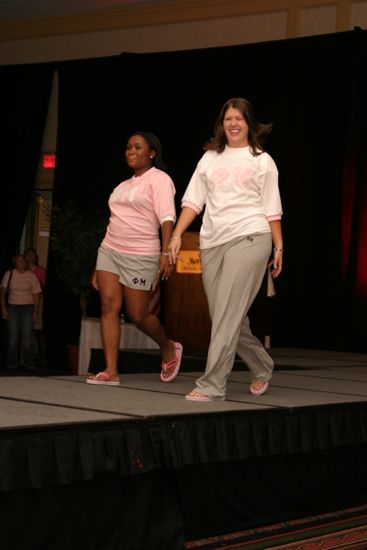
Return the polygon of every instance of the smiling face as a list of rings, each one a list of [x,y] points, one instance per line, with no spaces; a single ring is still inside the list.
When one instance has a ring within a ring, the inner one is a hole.
[[[141,175],[152,167],[152,160],[155,156],[155,151],[150,149],[149,145],[142,135],[136,134],[138,135],[132,135],[128,140],[125,152],[125,156],[127,163],[134,171],[135,176],[139,176]]]
[[[241,112],[237,109],[233,107],[229,107],[224,115],[223,122],[223,127],[227,140],[228,146],[235,148],[244,147],[248,146],[248,133],[249,129],[248,125]]]

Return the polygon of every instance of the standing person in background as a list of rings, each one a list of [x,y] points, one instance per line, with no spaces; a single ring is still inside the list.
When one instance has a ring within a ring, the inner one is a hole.
[[[41,287],[38,279],[34,273],[28,269],[24,256],[21,254],[16,254],[13,269],[7,271],[4,275],[1,284],[1,306],[3,319],[7,320],[8,330],[8,347],[6,361],[6,367],[9,369],[16,369],[19,365],[20,351],[19,346],[21,345],[22,356],[23,360],[23,366],[28,369],[34,369],[33,328],[33,323],[37,322],[39,311],[39,300],[41,292]]]
[[[165,331],[158,318],[150,312],[150,304],[153,290],[160,278],[166,279],[171,275],[173,267],[169,261],[168,246],[176,216],[174,200],[175,189],[172,180],[164,170],[161,154],[161,146],[157,136],[148,132],[135,132],[128,140],[125,152],[125,158],[134,175],[116,187],[109,199],[110,218],[106,233],[98,252],[96,267],[92,282],[93,286],[99,291],[101,300],[101,331],[106,365],[106,369],[96,375],[91,375],[85,382],[92,384],[119,385],[118,366],[118,354],[120,338],[120,313],[123,302],[130,320],[159,345],[162,357],[161,370],[161,381],[166,382],[174,381],[179,371],[182,354],[182,344],[167,339]],[[159,230],[161,230],[162,243],[160,243]]]
[[[279,277],[282,267],[283,243],[281,225],[282,208],[278,185],[278,171],[272,158],[263,149],[264,138],[271,131],[272,125],[259,123],[255,118],[251,104],[244,98],[233,98],[224,103],[216,122],[213,136],[204,146],[205,153],[200,160],[182,199],[182,211],[170,241],[171,260],[175,263],[180,247],[182,234],[205,207],[200,234],[200,243],[203,283],[208,302],[212,325],[211,337],[205,373],[197,380],[195,389],[186,395],[186,399],[196,401],[224,400],[226,396],[226,382],[233,367],[236,351],[250,369],[252,377],[250,392],[258,397],[267,390],[274,363],[261,343],[251,332],[247,313],[260,288],[269,260],[273,241],[272,277]]]
[[[29,246],[24,252],[24,256],[28,267],[37,277],[40,283],[42,291],[39,302],[39,314],[37,320],[34,324],[35,345],[36,357],[36,361],[42,364],[46,364],[46,350],[45,339],[43,331],[43,314],[44,296],[44,292],[46,281],[46,269],[38,264],[38,255],[35,249]]]
[[[25,259],[30,270],[36,275],[39,280],[42,290],[44,290],[46,282],[46,269],[39,265],[38,259],[38,255],[35,249],[31,247],[25,248],[24,255]]]

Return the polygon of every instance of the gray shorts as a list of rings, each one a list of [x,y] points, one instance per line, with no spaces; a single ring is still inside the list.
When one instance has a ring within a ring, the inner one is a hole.
[[[102,245],[98,249],[96,266],[96,270],[108,271],[119,276],[119,280],[122,285],[130,288],[148,291],[152,290],[158,282],[159,275],[158,271],[159,267],[159,255],[155,256],[135,255],[122,253]]]

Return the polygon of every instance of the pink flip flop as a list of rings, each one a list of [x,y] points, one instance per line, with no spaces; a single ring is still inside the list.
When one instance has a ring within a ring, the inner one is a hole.
[[[174,380],[177,376],[180,368],[183,350],[182,344],[178,342],[175,342],[176,352],[176,358],[171,361],[166,363],[162,361],[161,366],[161,372],[160,377],[162,382],[170,382]],[[167,376],[166,374],[168,370],[174,368],[171,374]]]
[[[102,371],[95,375],[94,378],[87,378],[86,383],[93,384],[104,385],[119,386],[120,382],[119,378],[112,378],[106,371]]]
[[[200,392],[201,391],[196,390],[192,390],[190,393],[185,396],[185,399],[188,400],[193,401],[204,402],[213,401],[213,399],[209,396]]]
[[[261,387],[258,389],[254,388],[252,384],[250,386],[250,393],[255,396],[260,396],[264,394],[267,390],[269,385],[269,382],[263,382]]]

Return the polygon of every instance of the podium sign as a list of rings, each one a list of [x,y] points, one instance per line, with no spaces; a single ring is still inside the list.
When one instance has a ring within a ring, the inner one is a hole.
[[[181,250],[179,253],[179,257],[176,262],[176,272],[182,274],[201,274],[202,272],[200,256],[200,250]]]

